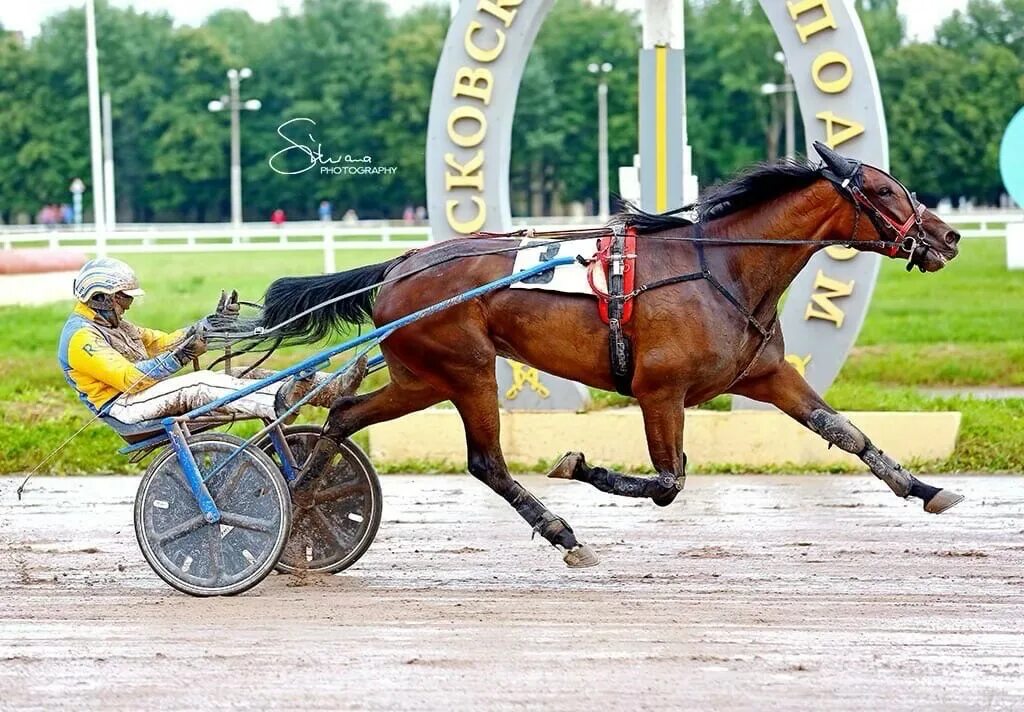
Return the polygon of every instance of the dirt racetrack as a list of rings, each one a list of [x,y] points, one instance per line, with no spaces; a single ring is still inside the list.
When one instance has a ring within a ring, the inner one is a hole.
[[[603,558],[597,568],[569,571],[552,548],[534,538],[510,507],[468,476],[384,476],[385,520],[375,545],[354,568],[337,577],[300,580],[275,575],[247,594],[229,599],[193,599],[171,590],[149,570],[136,546],[131,519],[136,478],[37,479],[21,504],[14,499],[14,478],[0,478],[0,709],[345,709],[400,710],[538,708],[555,710],[660,709],[821,710],[1024,709],[1024,481],[1019,477],[932,477],[925,480],[966,493],[968,501],[942,516],[926,515],[917,503],[902,502],[871,476],[821,477],[692,477],[676,504],[668,508],[611,497],[579,483],[521,478]]]

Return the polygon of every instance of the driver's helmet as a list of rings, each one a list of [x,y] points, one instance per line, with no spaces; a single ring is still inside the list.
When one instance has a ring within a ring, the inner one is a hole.
[[[138,278],[130,266],[124,262],[115,258],[105,257],[90,260],[81,268],[74,281],[74,295],[81,303],[88,303],[91,298],[98,294],[113,294],[121,292],[132,297],[142,296],[144,292],[139,286]]]

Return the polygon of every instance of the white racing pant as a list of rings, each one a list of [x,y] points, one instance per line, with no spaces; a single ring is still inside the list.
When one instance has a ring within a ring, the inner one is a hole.
[[[115,400],[109,411],[109,415],[124,423],[132,424],[169,416],[180,415],[231,394],[240,389],[253,384],[252,380],[240,379],[223,373],[204,370],[165,379],[145,390],[132,394],[123,394]],[[284,381],[279,381],[265,386],[251,394],[235,400],[218,409],[214,414],[271,419],[275,418],[275,396]]]

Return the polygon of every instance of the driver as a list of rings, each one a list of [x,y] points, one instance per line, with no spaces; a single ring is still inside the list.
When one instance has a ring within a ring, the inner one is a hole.
[[[251,383],[224,373],[201,370],[177,376],[173,375],[206,351],[201,325],[237,318],[240,308],[235,291],[229,297],[222,292],[215,313],[188,328],[169,333],[137,326],[122,318],[135,298],[144,294],[131,267],[119,259],[99,258],[87,261],[74,280],[75,308],[65,323],[59,342],[58,359],[66,380],[92,412],[129,424],[182,414],[241,389]],[[286,380],[266,385],[255,392],[227,404],[217,412],[226,415],[273,419],[328,376],[317,373],[313,378],[296,381]],[[354,391],[365,372],[365,361],[360,361],[354,368],[321,390],[309,403],[328,408],[336,398]]]

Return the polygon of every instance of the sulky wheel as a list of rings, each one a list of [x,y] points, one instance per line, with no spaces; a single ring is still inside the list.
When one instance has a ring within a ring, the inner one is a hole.
[[[364,554],[372,543],[380,525],[382,498],[379,480],[371,463],[359,447],[346,438],[341,442],[338,452],[325,469],[293,493],[293,516],[291,532],[277,565],[279,571],[287,573],[336,573],[349,567]],[[313,450],[322,429],[315,426],[291,426],[283,430],[287,442],[300,469]],[[277,463],[278,457],[269,440],[260,444]]]
[[[135,526],[137,538],[144,557],[157,574],[172,587],[195,596],[231,595],[243,592],[263,580],[276,564],[288,535],[291,516],[291,501],[288,487],[277,465],[259,448],[247,448],[222,470],[210,475],[213,470],[244,442],[241,438],[223,433],[207,433],[188,437],[188,443],[212,498],[221,513],[221,522],[208,524],[195,500],[174,451],[169,447],[161,451],[142,478],[135,501]]]

